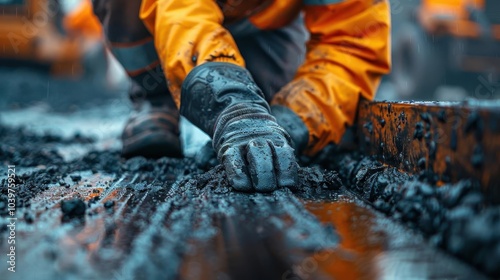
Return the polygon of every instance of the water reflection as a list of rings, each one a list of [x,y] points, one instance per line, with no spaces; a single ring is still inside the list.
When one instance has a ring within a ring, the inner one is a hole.
[[[323,223],[331,223],[336,229],[341,238],[340,246],[335,249],[324,249],[325,254],[331,252],[328,257],[323,260],[316,260],[318,269],[333,279],[480,279],[484,277],[467,266],[432,247],[419,237],[370,209],[352,201],[341,200],[331,202],[313,201],[305,202],[305,208],[313,214]]]

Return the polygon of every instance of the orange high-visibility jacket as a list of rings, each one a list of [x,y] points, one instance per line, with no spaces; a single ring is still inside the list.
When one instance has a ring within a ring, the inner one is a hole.
[[[151,58],[158,59],[162,65],[171,93],[178,106],[180,105],[180,88],[185,77],[197,65],[211,61],[224,61],[245,67],[245,62],[229,32],[224,28],[222,24],[245,18],[262,30],[276,29],[287,25],[303,11],[305,17],[305,24],[310,33],[305,62],[298,70],[295,78],[274,97],[271,103],[287,106],[301,118],[309,129],[309,144],[306,154],[313,155],[332,142],[338,143],[345,131],[346,127],[353,124],[360,98],[373,99],[382,75],[390,71],[390,9],[388,0],[212,0],[143,0],[139,14],[146,27],[153,36],[156,52]],[[155,65],[149,61],[143,65]]]

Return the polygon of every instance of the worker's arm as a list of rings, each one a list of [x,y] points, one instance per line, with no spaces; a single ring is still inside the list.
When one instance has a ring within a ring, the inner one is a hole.
[[[143,0],[141,14],[146,26],[154,36],[156,48],[172,95],[180,107],[180,113],[190,121],[208,134],[213,140],[213,147],[227,174],[227,178],[235,189],[242,191],[272,191],[277,188],[294,186],[297,179],[297,166],[289,134],[277,124],[276,120],[270,113],[270,108],[263,95],[244,66],[244,62],[230,33],[222,27],[223,13],[214,0]]]
[[[178,106],[180,105],[180,91],[181,85],[187,75],[194,67],[206,62],[226,62],[244,67],[244,61],[231,35],[222,25],[224,18],[221,10],[214,0],[143,0],[140,15],[149,31],[154,35],[156,48],[165,73],[170,90]]]
[[[382,76],[390,71],[390,10],[388,0],[304,0],[305,22],[311,36],[307,46],[306,62],[299,68],[295,78],[277,94],[273,100],[273,112],[281,125],[291,133],[297,145],[304,149],[306,154],[313,155],[332,142],[339,143],[347,125],[353,125],[360,98],[373,99]]]

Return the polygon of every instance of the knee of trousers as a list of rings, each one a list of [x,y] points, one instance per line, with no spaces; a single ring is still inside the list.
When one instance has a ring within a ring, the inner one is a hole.
[[[153,35],[147,29],[139,17],[139,12],[142,0],[94,0],[94,11],[102,23],[105,33],[107,45],[116,58],[136,85],[146,94],[157,93],[163,94],[168,92],[166,80],[155,47]]]

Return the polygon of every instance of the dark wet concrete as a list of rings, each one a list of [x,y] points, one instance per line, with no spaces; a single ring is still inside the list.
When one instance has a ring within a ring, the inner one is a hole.
[[[293,192],[286,189],[269,194],[253,194],[233,192],[219,166],[207,172],[198,168],[191,159],[168,159],[150,160],[135,158],[126,161],[120,158],[116,135],[105,133],[78,141],[82,136],[66,135],[56,132],[43,137],[29,131],[40,131],[33,125],[26,130],[2,127],[0,162],[16,164],[18,191],[17,254],[16,274],[2,272],[2,279],[322,279],[480,279],[485,277],[480,272],[429,244],[418,231],[413,231],[368,206],[351,193],[352,183],[342,186],[337,173],[316,168],[304,168],[299,171],[300,188]],[[77,131],[88,118],[85,111],[64,116],[71,121],[60,127],[59,131]],[[0,216],[0,240],[6,238],[6,216],[4,212]],[[92,117],[106,116],[106,107],[111,105],[92,112]],[[0,253],[0,263],[6,264],[6,254]],[[6,242],[1,242],[0,252],[8,250]],[[67,203],[75,206],[79,211],[68,210]],[[81,203],[85,203],[85,215],[81,216]],[[5,180],[0,193],[5,196]],[[41,113],[53,117],[51,112]],[[12,116],[13,112],[2,116]]]
[[[482,276],[467,266],[432,248],[424,240],[374,211],[344,191],[321,191],[321,200],[310,200],[308,192],[293,194],[287,190],[281,190],[269,195],[236,193],[226,186],[214,171],[169,185],[158,182],[137,182],[139,177],[133,174],[124,174],[120,178],[87,172],[80,173],[85,184],[74,184],[69,188],[53,186],[34,197],[28,210],[35,218],[31,224],[20,219],[18,229],[19,244],[17,253],[19,260],[16,275],[6,273],[7,279],[116,279],[330,279],[450,279],[480,279]],[[87,205],[95,197],[100,197],[89,205],[84,220],[74,218],[71,224],[64,222],[60,202],[80,197]],[[115,202],[113,206],[103,207],[109,201]],[[6,249],[3,243],[0,250]]]

